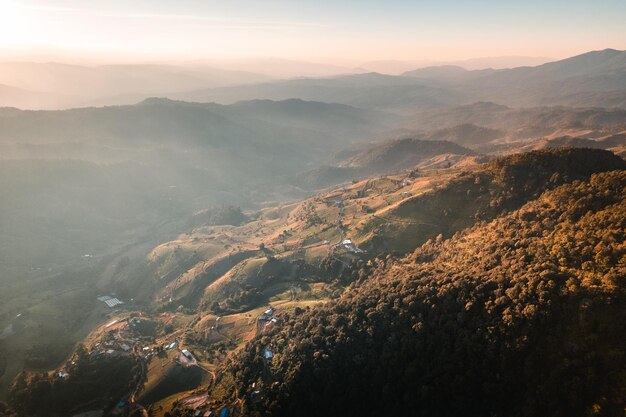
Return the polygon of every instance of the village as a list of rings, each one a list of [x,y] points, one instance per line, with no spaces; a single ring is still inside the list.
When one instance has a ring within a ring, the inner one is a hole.
[[[86,339],[85,345],[91,358],[135,357],[141,360],[143,372],[141,385],[120,399],[113,411],[117,415],[129,415],[137,410],[148,415],[161,416],[163,410],[173,407],[186,416],[236,416],[241,409],[241,399],[214,404],[207,392],[215,382],[222,364],[248,341],[263,335],[281,323],[277,308],[286,312],[323,302],[338,291],[335,286],[292,275],[288,285],[279,285],[265,295],[268,306],[218,314],[201,310],[192,313],[179,304],[189,300],[187,287],[196,275],[209,268],[211,261],[201,260],[203,251],[218,260],[237,259],[236,250],[246,254],[242,263],[265,263],[275,257],[287,260],[302,259],[310,262],[315,259],[329,258],[345,264],[369,254],[360,244],[368,245],[367,222],[376,220],[390,208],[432,188],[431,181],[412,172],[407,175],[366,180],[338,187],[296,205],[268,209],[260,213],[257,218],[238,227],[214,226],[197,228],[192,233],[177,239],[174,253],[179,260],[190,259],[202,268],[196,271],[197,266],[176,266],[162,269],[163,279],[172,282],[156,295],[162,312],[152,313],[133,311],[134,299],[126,301],[114,293],[98,296],[97,300],[106,310],[108,319]],[[264,365],[264,380],[271,381],[271,365],[276,349],[269,343],[262,350],[260,357]],[[252,401],[263,399],[263,387],[254,385],[249,394]],[[69,372],[62,368],[56,371],[57,378],[69,378]],[[229,251],[227,259],[214,250],[220,245]],[[149,256],[155,262],[163,255],[156,251]],[[195,249],[189,256],[185,255],[187,245]],[[167,254],[168,245],[155,249]],[[226,273],[218,282],[233,272]]]
[[[239,404],[212,404],[206,392],[216,378],[214,365],[209,363],[206,348],[197,343],[189,343],[189,329],[184,321],[188,317],[180,317],[175,314],[165,313],[155,316],[123,309],[124,302],[113,295],[100,296],[96,299],[111,310],[111,319],[95,330],[85,342],[85,349],[90,361],[95,361],[132,356],[140,360],[143,365],[142,385],[118,400],[115,406],[109,413],[114,416],[143,415],[158,415],[163,406],[156,404],[143,405],[142,400],[146,399],[144,391],[150,387],[147,380],[164,369],[176,368],[184,369],[198,369],[208,376],[205,380],[206,385],[200,384],[189,391],[180,392],[175,386],[172,393],[175,398],[175,405],[180,409],[187,410],[189,416],[238,416]],[[245,316],[245,324],[250,329],[245,334],[246,340],[262,334],[279,323],[275,307],[269,305],[254,318],[249,315]],[[209,316],[201,322],[208,339],[216,342],[216,337],[229,339],[235,334],[231,332],[235,327],[231,317]],[[71,377],[70,370],[63,367],[54,371],[54,378],[65,379]],[[78,412],[74,417],[94,417],[102,415],[97,410]],[[268,367],[273,355],[270,345],[264,350],[263,357],[264,362]],[[161,334],[160,328],[169,327],[172,323],[183,324],[169,333]],[[197,358],[193,351],[200,353],[202,359]],[[193,330],[199,330],[197,323]],[[183,322],[176,322],[182,318]]]

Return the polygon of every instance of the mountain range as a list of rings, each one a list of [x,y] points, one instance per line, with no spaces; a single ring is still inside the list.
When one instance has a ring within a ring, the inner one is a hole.
[[[494,70],[490,69],[469,71],[459,67],[449,66],[426,68],[396,76],[373,73],[337,76],[328,78],[309,78],[261,83],[255,85],[205,89],[175,94],[175,98],[199,101],[213,101],[227,103],[255,98],[265,98],[279,100],[295,97],[311,100],[342,103],[362,107],[405,112],[418,109],[467,104],[478,101],[494,101],[502,105],[521,106],[556,105],[577,106],[626,107],[626,52],[608,49],[583,54],[578,56],[533,67]]]
[[[288,186],[290,176],[304,169],[317,166],[342,147],[365,138],[390,126],[394,118],[381,113],[340,105],[291,100],[283,102],[253,101],[230,106],[176,102],[165,99],[150,99],[133,106],[87,108],[53,112],[0,109],[1,190],[7,196],[0,208],[4,221],[0,233],[4,246],[2,261],[12,266],[79,258],[78,247],[87,253],[102,251],[110,241],[120,242],[119,231],[156,224],[176,213],[190,215],[195,211],[222,202],[250,207],[258,201],[302,195],[302,191]],[[49,239],[59,242],[52,246]]]
[[[239,71],[241,62],[223,70],[206,63],[96,66],[0,62],[0,103],[0,143],[0,416],[128,415],[182,417],[227,411],[241,416],[328,415],[616,416],[623,414],[626,360],[624,302],[626,179],[626,52],[608,49],[540,65],[498,69],[468,69],[452,64],[423,67],[394,76],[341,67],[313,66],[305,78],[269,79],[266,69],[282,62],[263,60],[263,68]],[[285,62],[285,77],[298,70],[298,63]]]
[[[49,62],[0,62],[0,79],[6,87],[0,90],[0,106],[40,109],[53,109],[94,105],[132,104],[151,96],[160,95],[193,89],[241,84],[255,83],[268,80],[268,76],[242,71],[231,71],[200,65],[183,66],[159,64],[127,64],[90,66]]]
[[[625,81],[626,51],[607,49],[539,65],[500,69],[467,70],[459,66],[447,65],[428,67],[406,72],[400,75],[390,75],[345,69],[341,75],[312,76],[279,80],[273,80],[264,75],[238,70],[222,70],[202,64],[191,64],[187,66],[163,65],[114,65],[93,67],[52,63],[6,62],[0,64],[0,79],[5,86],[0,92],[0,105],[11,105],[26,108],[63,108],[90,105],[130,104],[151,96],[162,96],[179,100],[223,103],[228,104],[244,100],[262,99],[281,100],[296,98],[312,101],[333,102],[373,109],[388,110],[404,113],[419,109],[468,104],[478,101],[492,101],[509,106],[531,106],[546,105],[626,107]],[[294,77],[294,73],[287,72],[284,77]]]

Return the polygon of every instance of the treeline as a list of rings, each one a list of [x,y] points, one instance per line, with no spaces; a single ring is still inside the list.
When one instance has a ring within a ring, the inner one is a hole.
[[[193,215],[188,222],[187,226],[192,228],[195,227],[209,225],[229,225],[238,226],[250,220],[241,210],[241,208],[229,205],[230,206],[224,206],[207,209],[198,212]]]
[[[389,258],[362,264],[355,274],[356,282],[338,299],[318,308],[281,316],[281,326],[249,344],[229,366],[215,390],[231,389],[221,398],[241,398],[248,416],[388,415],[419,416],[623,416],[626,399],[626,170],[592,175],[590,179],[561,186],[505,216],[472,227],[448,240],[440,238],[431,240],[400,261]],[[529,175],[521,170],[535,168],[519,166],[519,172],[503,165],[500,176]],[[274,358],[267,364],[261,356],[267,345],[273,350]]]

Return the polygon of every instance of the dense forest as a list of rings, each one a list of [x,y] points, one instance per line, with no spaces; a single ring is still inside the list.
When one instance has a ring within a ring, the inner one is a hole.
[[[236,226],[246,222],[248,219],[246,215],[242,212],[240,207],[228,206],[223,206],[221,207],[215,207],[211,209],[206,209],[195,213],[188,221],[187,226],[190,228],[209,225],[232,225]]]
[[[131,355],[110,355],[89,353],[81,344],[72,358],[66,365],[63,374],[56,374],[25,372],[19,375],[13,383],[9,396],[12,407],[21,415],[53,416],[68,415],[78,411],[87,406],[98,409],[109,410],[122,398],[126,397],[137,385],[142,374],[142,365],[136,357]],[[8,415],[12,415],[6,406],[4,412]],[[3,412],[3,407],[0,403],[0,417]]]
[[[281,316],[281,326],[249,343],[231,364],[214,390],[224,390],[224,399],[242,398],[248,416],[388,415],[455,416],[578,416],[593,415],[622,416],[626,402],[626,312],[623,307],[626,300],[626,170],[595,174],[585,180],[577,180],[547,192],[518,209],[488,222],[482,221],[447,240],[440,237],[429,241],[399,261],[391,257],[358,264],[357,279],[342,297],[319,308],[301,310]],[[502,177],[517,174],[508,166],[501,166]],[[273,350],[272,360],[263,360],[264,348]]]

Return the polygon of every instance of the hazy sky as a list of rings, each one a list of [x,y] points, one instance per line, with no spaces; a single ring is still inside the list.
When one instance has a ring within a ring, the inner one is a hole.
[[[482,56],[524,55],[560,58],[590,50],[607,48],[626,49],[626,0],[530,0],[518,1],[496,0],[487,1],[443,0],[432,1],[406,0],[318,0],[312,1],[254,0],[0,0],[0,52],[6,55],[12,53],[42,53],[83,55],[125,59],[208,59],[263,57],[334,61],[338,63],[391,59],[414,60],[456,60]]]

